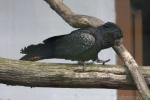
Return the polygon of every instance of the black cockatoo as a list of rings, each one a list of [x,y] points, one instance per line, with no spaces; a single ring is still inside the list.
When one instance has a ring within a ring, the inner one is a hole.
[[[103,25],[96,28],[92,27],[88,28],[83,28],[73,31],[69,34],[65,35],[51,37],[43,41],[44,42],[36,45],[31,45],[21,50],[21,53],[25,54],[27,54],[20,59],[20,60],[35,61],[41,60],[44,59],[58,58],[71,60],[74,61],[78,61],[82,62],[90,60],[94,61],[98,61],[98,53],[100,50],[114,46],[116,42],[122,38],[123,36],[121,29],[115,24],[110,22],[108,22]]]

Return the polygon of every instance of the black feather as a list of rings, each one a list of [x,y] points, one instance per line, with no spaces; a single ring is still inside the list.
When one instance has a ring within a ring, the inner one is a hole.
[[[35,45],[31,45],[20,50],[22,51],[19,53],[26,54],[31,54],[35,52],[44,46],[44,44],[40,43],[42,44]]]
[[[73,31],[69,34],[58,36],[51,37],[43,41],[44,42],[36,45],[31,45],[21,50],[21,53],[26,54],[25,56],[20,59],[22,60],[26,60],[35,61],[43,59],[59,58],[72,60],[81,61],[93,60],[93,61],[97,59],[98,52],[103,49],[111,47],[114,45],[115,41],[123,37],[123,35],[120,28],[115,24],[110,22],[96,28],[84,28]]]

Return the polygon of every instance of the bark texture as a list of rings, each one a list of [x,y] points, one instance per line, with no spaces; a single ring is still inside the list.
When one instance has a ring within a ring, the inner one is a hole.
[[[130,76],[128,69],[127,70],[125,66],[113,65],[104,65],[106,66],[101,65],[89,64],[85,65],[85,69],[84,73],[82,70],[82,66],[75,64],[52,64],[35,62],[23,61],[12,60],[8,59],[0,58],[0,83],[2,83],[10,85],[20,85],[34,87],[54,87],[81,88],[105,88],[124,89],[136,89],[136,87],[131,77]],[[140,67],[140,70],[145,77],[145,80],[146,78],[148,84],[150,85],[150,67]]]

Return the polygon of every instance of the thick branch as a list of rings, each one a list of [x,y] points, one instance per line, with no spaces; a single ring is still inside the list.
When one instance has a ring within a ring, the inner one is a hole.
[[[102,25],[103,23],[100,19],[88,16],[78,15],[74,14],[65,4],[64,5],[62,0],[44,0],[50,5],[52,9],[56,11],[67,23],[74,27],[79,27],[77,28],[86,27],[90,27],[88,26],[96,27]],[[117,46],[115,46],[114,49],[121,58],[123,58],[124,61],[126,66],[127,66],[138,89],[144,100],[150,100],[150,90],[149,92],[148,86],[147,86],[143,76],[140,73],[138,69],[138,66],[136,62],[130,54],[124,47],[125,46],[119,45]]]
[[[74,13],[75,12],[72,12],[70,8],[65,5],[62,1],[63,0],[45,0],[49,5],[50,3],[50,7],[58,13],[65,21],[73,27],[77,28],[90,27],[96,27],[101,25],[105,23],[99,19],[95,17],[83,15],[79,15]]]
[[[105,66],[99,65],[86,65],[86,67],[85,72],[82,72],[82,66],[81,66],[74,64],[53,64],[39,63],[22,61],[3,59],[1,57],[0,62],[0,83],[2,83],[12,85],[21,85],[35,87],[39,86],[40,87],[58,87],[77,88],[81,87],[84,88],[106,88],[125,89],[135,89],[135,87],[134,83],[130,77],[128,73],[128,71],[124,66],[120,66],[114,65],[116,66],[109,65]],[[146,78],[147,79],[147,83],[150,84],[150,67],[141,67],[141,71]]]
[[[125,64],[128,68],[129,69],[132,76],[134,80],[134,81],[136,84],[139,91],[144,97],[145,98],[146,98],[150,95],[150,92],[148,87],[140,71],[139,69],[138,71],[139,67],[134,59],[131,55],[126,49],[123,45],[118,45],[120,46],[115,46],[114,49],[119,56],[120,54],[120,57],[124,60]],[[147,100],[149,99],[145,99]]]

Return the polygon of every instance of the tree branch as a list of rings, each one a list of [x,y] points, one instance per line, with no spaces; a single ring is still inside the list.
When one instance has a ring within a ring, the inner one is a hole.
[[[86,65],[85,71],[83,73],[82,68],[83,67],[75,64],[60,64],[51,64],[34,62],[22,61],[12,60],[8,59],[0,58],[0,82],[5,84],[12,85],[19,85],[35,87],[58,87],[77,88],[106,88],[125,89],[134,89],[136,88],[134,84],[134,83],[130,77],[126,68],[126,67],[122,66],[114,65],[116,66],[110,65],[105,66],[101,65],[96,65],[92,64]],[[140,70],[147,80],[147,82],[150,86],[150,67],[141,67]]]
[[[50,7],[58,13],[65,21],[73,27],[77,28],[90,27],[96,27],[101,25],[105,23],[101,20],[95,17],[83,15],[79,15],[74,13],[74,11],[73,13],[69,7],[67,7],[62,1],[64,0],[45,0],[49,5],[50,3]]]
[[[131,55],[126,49],[124,46],[125,45],[120,44],[122,45],[115,46],[113,47],[116,52],[121,58],[122,59],[123,59],[125,64],[128,68],[132,76],[132,78],[133,78],[136,85],[139,91],[144,99],[145,100],[149,100],[150,92],[148,87],[144,79],[144,78],[141,73],[139,69],[139,67],[135,60],[134,59]]]
[[[72,12],[63,2],[63,0],[45,0],[50,6],[53,10],[54,10],[69,24],[73,27],[81,28],[83,27],[87,27],[92,26],[90,27],[95,27],[99,26],[103,24],[103,21],[97,18],[89,16],[83,15],[78,15]],[[124,59],[123,60],[125,64],[128,68],[137,87],[144,100],[150,100],[150,92],[147,85],[146,84],[146,83],[143,76],[142,75],[138,69],[138,65],[131,55],[125,48],[122,44],[114,47],[113,47],[117,54],[119,54],[120,57]]]

